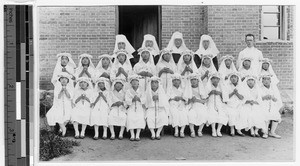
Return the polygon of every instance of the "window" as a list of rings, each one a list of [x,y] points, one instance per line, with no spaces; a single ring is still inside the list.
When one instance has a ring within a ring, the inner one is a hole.
[[[285,15],[284,6],[262,6],[262,40],[285,40],[286,36],[285,27]]]

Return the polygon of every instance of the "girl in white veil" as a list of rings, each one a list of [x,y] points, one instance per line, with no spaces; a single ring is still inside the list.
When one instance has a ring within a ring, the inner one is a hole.
[[[78,66],[75,71],[76,80],[77,79],[81,77],[87,77],[91,79],[92,80],[94,75],[95,69],[95,67],[93,63],[92,62],[92,55],[86,54],[81,54],[79,57],[79,61]]]
[[[63,72],[55,77],[59,79],[57,80],[59,81],[55,82],[54,91],[54,96],[53,105],[46,115],[49,126],[53,126],[57,123],[59,124],[60,128],[62,131],[62,136],[65,136],[66,130],[66,124],[71,120],[72,106],[73,97],[74,89],[73,82],[69,80],[71,80],[71,79],[70,75],[65,72]]]
[[[76,65],[73,60],[72,57],[72,55],[68,53],[61,53],[57,54],[57,59],[58,57],[54,70],[53,75],[51,81],[54,86],[55,84],[58,79],[58,77],[57,76],[62,73],[66,73],[70,75],[71,80],[68,80],[73,82],[75,79],[75,75],[74,77]]]
[[[181,56],[181,53],[185,51],[189,50],[186,46],[184,41],[182,33],[181,33],[177,31],[175,32],[174,32],[166,48],[167,48],[167,49],[172,51],[172,55],[175,63],[177,64]]]
[[[97,79],[101,77],[106,77],[104,78],[110,79],[110,74],[113,63],[112,62],[112,58],[113,58],[112,56],[107,54],[102,54],[104,55],[99,56],[99,61],[97,65],[95,70],[95,74],[94,79]]]

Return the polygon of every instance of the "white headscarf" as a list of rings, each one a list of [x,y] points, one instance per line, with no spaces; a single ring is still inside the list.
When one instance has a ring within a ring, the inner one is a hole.
[[[69,61],[67,65],[71,66],[72,68],[76,68],[76,65],[72,58],[72,55],[69,53],[61,53],[57,54],[57,59],[58,57],[57,62],[55,68],[62,66],[61,65],[61,57],[64,56],[68,57]]]
[[[198,70],[203,69],[205,72],[206,68],[203,64],[204,62],[204,58],[209,58],[211,63],[210,64],[209,71],[216,72],[217,72],[217,71],[214,65],[212,60],[213,56],[212,54],[203,54],[201,58],[202,58],[201,64],[199,68],[200,69]]]
[[[265,73],[261,75],[260,75],[259,79],[260,87],[263,88],[264,88],[264,86],[262,82],[262,78],[267,77],[271,79],[270,89],[273,91],[274,95],[274,96],[277,100],[278,104],[279,102],[278,109],[280,109],[281,108],[283,104],[282,101],[279,89],[278,88],[276,85],[277,84],[272,83],[274,75],[266,73]]]
[[[272,78],[272,84],[273,82],[276,86],[279,82],[279,80],[276,75],[273,69],[271,64],[271,60],[268,58],[262,58],[264,59],[260,60],[261,71],[260,74],[265,74],[265,73],[267,74],[268,73],[272,75],[271,80]],[[262,64],[264,63],[268,63],[269,65],[269,67],[267,71],[266,72],[263,68],[262,70]]]
[[[79,68],[83,67],[82,66],[82,60],[85,56],[86,57],[89,59],[90,63],[89,62],[89,67],[93,67],[91,68],[95,69],[95,67],[92,61],[93,56],[88,54],[82,54],[78,57],[79,59],[78,69]]]
[[[110,87],[111,89],[110,84],[110,80],[104,77],[100,77],[94,80],[95,84],[94,91],[99,92],[97,91],[101,91],[98,85],[98,83],[103,82],[105,85],[106,90],[109,91],[110,91]]]
[[[179,72],[183,71],[186,65],[183,59],[184,55],[190,55],[191,57],[191,61],[189,65],[193,71],[193,73],[197,72],[197,67],[194,61],[194,52],[190,51],[191,50],[187,50],[183,52],[182,51],[181,56],[178,62],[177,67],[177,68]]]
[[[130,56],[126,50],[123,49],[121,50],[116,51],[114,55],[113,56],[114,60],[115,58],[113,65],[116,66],[120,63],[117,57],[119,54],[125,54],[126,58],[124,65],[125,64],[130,66],[131,69],[132,67],[129,59],[134,58]]]
[[[172,51],[167,49],[168,48],[163,48],[165,49],[161,50],[160,55],[158,62],[156,66],[160,66],[158,65],[163,64],[167,66],[169,67],[167,68],[174,69],[172,68],[176,69],[176,67],[177,67],[175,63],[172,55]],[[169,53],[171,57],[170,56],[170,60],[171,61],[167,62],[164,60],[163,59],[163,55]]]
[[[89,90],[93,89],[93,86],[91,81],[93,81],[89,78],[87,77],[79,77],[76,81],[77,83],[75,87],[75,90],[77,90],[81,88],[79,85],[80,81],[81,83],[82,81],[87,83],[88,85],[87,90]]]
[[[156,92],[158,92],[157,93],[159,97],[159,102],[155,103],[157,104],[156,106],[158,107],[164,107],[168,115],[169,111],[169,103],[168,101],[169,99],[167,95],[163,89],[161,83],[161,79],[159,77],[155,76],[152,77],[148,79],[148,84],[147,89],[145,93],[146,95],[145,104],[146,108],[153,107],[155,106],[155,105],[154,100],[153,102],[152,95],[151,82],[153,81],[157,81],[159,82],[159,86]]]
[[[152,48],[146,47],[142,48],[141,47],[138,51],[138,55],[140,56],[139,60],[139,64],[141,62],[143,62],[143,58],[141,56],[142,53],[145,52],[149,52],[150,56],[149,55],[149,60],[150,64],[155,66],[154,61],[153,54],[154,56],[153,52],[154,53],[151,49]]]
[[[236,72],[237,71],[234,64],[234,57],[230,55],[226,55],[221,58],[221,63],[219,69],[220,70],[218,70],[221,75],[223,79],[228,75],[228,71],[230,73],[232,72]],[[232,61],[230,68],[230,69],[227,68],[225,64],[225,60],[226,60],[229,59]]]
[[[203,85],[203,84],[200,77],[202,77],[197,73],[193,73],[188,76],[187,77],[188,80],[184,88],[184,91],[183,98],[187,101],[193,97],[193,91],[191,85],[191,80],[193,79],[197,79],[199,81],[198,86],[198,92],[199,92],[201,97],[203,98],[201,99],[205,99],[209,96],[207,96],[207,92]]]
[[[136,80],[139,81],[140,78],[141,80],[141,76],[137,75],[138,74],[135,74],[128,76],[128,80],[129,84],[132,80]]]
[[[183,51],[187,51],[188,49],[185,44],[185,42],[184,42],[182,33],[181,33],[177,31],[175,32],[174,32],[171,38],[171,39],[168,44],[167,49],[172,50],[172,53],[177,53],[181,54]],[[176,47],[174,42],[175,40],[176,39],[181,39],[182,41],[182,43],[180,47],[178,48]]]
[[[113,81],[112,86],[113,91],[114,89],[115,84],[119,82],[119,83],[123,84],[123,86],[122,90],[124,90],[124,88],[126,80],[122,78],[118,77],[114,79],[113,78],[112,83]]]
[[[143,48],[147,47],[146,46],[145,44],[147,40],[152,41],[153,43],[153,47],[148,49],[150,49],[151,52],[152,50],[152,55],[156,56],[158,55],[160,51],[158,45],[154,36],[150,34],[146,34],[145,36],[144,34],[144,39],[142,45],[140,49]]]
[[[100,55],[98,58],[100,59],[96,67],[97,72],[98,70],[102,70],[103,69],[102,62],[103,58],[108,58],[110,62],[109,66],[108,67],[108,71],[112,66],[112,61],[111,61],[113,57],[112,56],[107,54],[102,54],[104,55]]]
[[[210,36],[208,35],[202,35],[200,39],[199,48],[195,53],[196,54],[201,58],[203,57],[201,56],[209,53],[213,55],[213,58],[219,54],[219,51],[216,46],[214,42]],[[208,40],[209,41],[209,45],[207,49],[204,48],[202,43],[203,43],[204,40]]]
[[[116,35],[116,39],[115,43],[114,52],[112,53],[117,54],[115,53],[119,50],[118,47],[118,43],[122,42],[125,43],[125,50],[127,51],[129,59],[133,58],[133,55],[132,55],[135,51],[135,50],[131,44],[130,44],[125,35],[119,34],[121,35]]]
[[[58,80],[61,78],[67,78],[69,81],[66,86],[67,89],[74,89],[74,86],[72,81],[71,80],[71,76],[69,74],[65,72],[62,72],[57,75]],[[55,85],[55,89],[59,88],[58,89],[60,90],[62,86],[60,82],[61,81],[57,81],[57,83]]]

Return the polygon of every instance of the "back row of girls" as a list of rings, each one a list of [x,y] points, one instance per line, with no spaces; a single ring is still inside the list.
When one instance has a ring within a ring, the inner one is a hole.
[[[251,64],[253,60],[250,56],[243,56],[238,72],[235,68],[233,56],[227,55],[222,57],[218,73],[213,63],[214,55],[217,49],[212,49],[201,54],[201,63],[199,69],[194,61],[194,52],[186,50],[178,54],[178,50],[185,45],[182,39],[180,45],[176,44],[178,38],[175,32],[173,43],[169,43],[168,48],[159,52],[154,36],[146,35],[142,47],[138,50],[139,62],[132,67],[129,59],[133,58],[134,50],[124,35],[117,35],[115,49],[113,56],[107,55],[101,55],[96,69],[92,62],[92,55],[82,54],[77,68],[69,53],[58,54],[58,60],[51,80],[55,87],[54,93],[55,97],[53,106],[47,114],[47,119],[50,126],[59,123],[64,136],[66,131],[65,124],[69,121],[73,122],[75,133],[75,138],[84,138],[86,125],[94,126],[95,132],[94,139],[98,139],[98,126],[103,126],[103,139],[107,138],[107,127],[110,127],[111,139],[115,139],[114,126],[120,126],[119,140],[123,138],[124,129],[130,130],[131,136],[130,140],[140,140],[139,133],[147,125],[151,132],[151,139],[160,139],[160,133],[164,125],[172,124],[175,129],[174,136],[184,137],[184,127],[189,124],[191,137],[195,137],[194,125],[199,126],[198,136],[202,136],[202,129],[205,124],[212,126],[212,136],[222,136],[221,129],[223,125],[231,125],[231,136],[235,135],[235,128],[240,136],[244,136],[241,129],[250,130],[251,136],[258,136],[258,130],[262,129],[264,139],[269,135],[277,138],[281,137],[274,132],[280,119],[279,109],[282,104],[277,86],[278,80],[271,66],[269,59],[260,58],[260,71]],[[157,64],[154,63],[154,57],[160,53]],[[268,134],[268,124],[271,120],[272,128]],[[78,124],[82,124],[82,131],[78,131]],[[175,63],[176,55],[179,59],[177,64]],[[137,129],[136,136],[133,129]],[[179,126],[181,130],[179,135]],[[212,42],[209,42],[210,47]]]

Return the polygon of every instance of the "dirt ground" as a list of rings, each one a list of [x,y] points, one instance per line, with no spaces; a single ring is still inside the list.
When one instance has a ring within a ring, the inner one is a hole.
[[[226,128],[223,127],[223,137],[219,138],[213,138],[210,133],[210,128],[204,128],[204,137],[199,137],[193,138],[189,137],[189,129],[186,129],[186,138],[177,138],[173,137],[171,127],[166,128],[161,140],[150,140],[150,132],[146,130],[142,132],[141,141],[129,141],[129,133],[125,134],[125,138],[122,140],[104,140],[100,139],[96,141],[92,139],[93,133],[92,128],[87,130],[86,137],[85,139],[79,139],[81,145],[73,148],[73,153],[68,155],[53,159],[49,162],[74,161],[117,161],[148,160],[159,160],[176,161],[180,160],[205,162],[204,161],[265,161],[294,161],[294,151],[293,118],[293,114],[287,113],[282,116],[282,121],[277,130],[277,133],[283,137],[280,139],[271,138],[265,139],[255,137],[255,138],[249,136],[243,137],[238,136],[232,137],[226,133]],[[67,139],[73,139],[74,133],[71,128],[67,134]]]

